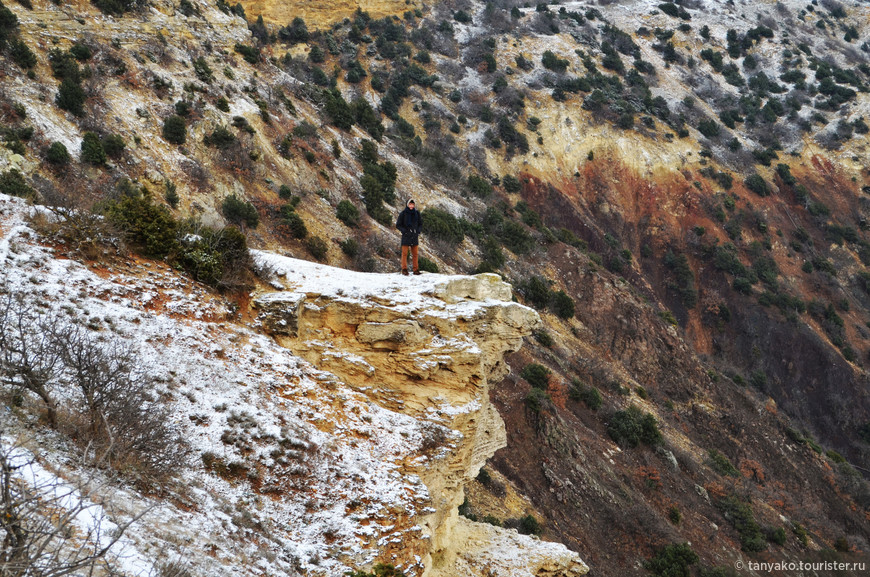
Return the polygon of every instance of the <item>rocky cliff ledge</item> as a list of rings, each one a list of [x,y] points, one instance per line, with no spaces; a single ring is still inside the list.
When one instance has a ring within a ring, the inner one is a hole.
[[[564,576],[584,574],[589,570],[577,555],[556,544],[542,542],[510,531],[461,519],[456,512],[464,497],[464,483],[475,476],[488,458],[507,443],[503,422],[489,400],[489,384],[506,376],[505,354],[519,349],[523,338],[541,323],[535,311],[511,301],[511,287],[495,275],[459,276],[425,275],[418,277],[362,274],[257,252],[257,265],[273,277],[272,286],[279,291],[259,294],[253,302],[263,329],[289,350],[362,393],[379,406],[424,420],[423,456],[405,461],[405,473],[418,475],[429,491],[430,500],[422,510],[398,512],[397,524],[412,518],[421,528],[419,541],[386,544],[384,559],[408,567],[417,559],[424,576],[485,575],[493,568],[506,575]]]

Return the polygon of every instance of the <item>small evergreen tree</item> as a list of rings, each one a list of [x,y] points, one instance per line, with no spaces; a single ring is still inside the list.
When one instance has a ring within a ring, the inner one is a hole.
[[[46,151],[46,161],[56,166],[65,166],[70,162],[71,158],[67,148],[62,142],[53,142]]]
[[[186,141],[186,123],[183,117],[176,115],[172,115],[165,120],[162,131],[163,137],[168,143],[179,145],[183,145]]]
[[[349,227],[358,227],[360,214],[358,209],[349,201],[345,199],[339,202],[336,212],[336,217]]]
[[[84,116],[84,104],[86,97],[84,90],[80,83],[69,78],[65,78],[60,85],[55,101],[58,107],[71,113],[77,116]]]
[[[126,147],[126,145],[122,137],[116,134],[111,134],[102,139],[102,146],[108,157],[116,158],[120,157]]]
[[[557,316],[563,319],[569,319],[574,317],[575,311],[575,304],[572,298],[562,290],[553,293],[553,309]]]
[[[86,132],[81,143],[81,160],[87,163],[99,166],[106,164],[107,156],[100,138],[95,132]]]
[[[223,200],[222,207],[222,213],[227,220],[232,223],[238,225],[244,224],[251,228],[256,228],[259,223],[259,216],[255,207],[250,203],[238,198],[234,193]]]
[[[546,390],[548,386],[551,371],[542,365],[535,363],[530,363],[523,368],[520,374],[520,376],[528,382],[532,387]]]

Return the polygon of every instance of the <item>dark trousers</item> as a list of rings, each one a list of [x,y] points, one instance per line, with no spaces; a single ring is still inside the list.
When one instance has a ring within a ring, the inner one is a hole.
[[[403,245],[401,248],[401,260],[400,262],[402,270],[408,270],[406,265],[409,249],[410,249],[413,267],[412,271],[417,272],[418,270],[418,245],[409,246]]]

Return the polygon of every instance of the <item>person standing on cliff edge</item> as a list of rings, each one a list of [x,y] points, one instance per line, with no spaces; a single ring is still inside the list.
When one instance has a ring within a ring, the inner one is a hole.
[[[409,199],[404,210],[400,213],[396,222],[396,228],[402,233],[401,242],[401,271],[404,276],[409,274],[407,263],[408,251],[410,250],[414,276],[420,274],[418,263],[418,253],[419,235],[422,229],[422,218],[420,212],[416,210],[414,199]]]

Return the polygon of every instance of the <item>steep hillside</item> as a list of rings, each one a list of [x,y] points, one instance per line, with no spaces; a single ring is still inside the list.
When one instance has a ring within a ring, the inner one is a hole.
[[[537,313],[510,300],[511,288],[490,274],[473,277],[430,275],[414,284],[402,278],[345,271],[260,252],[255,266],[273,283],[256,291],[256,318],[241,317],[231,301],[211,295],[158,262],[118,259],[108,267],[71,261],[38,242],[22,200],[0,196],[0,261],[3,265],[0,338],[9,404],[3,418],[3,471],[10,467],[13,481],[3,478],[4,527],[22,527],[13,534],[31,547],[4,544],[3,570],[47,568],[54,547],[73,549],[71,559],[117,535],[117,528],[133,523],[99,570],[135,574],[260,575],[339,575],[380,562],[400,567],[407,575],[455,575],[454,564],[499,566],[515,575],[581,575],[589,569],[562,545],[456,519],[465,483],[505,441],[504,425],[488,400],[489,379],[505,374],[503,354],[516,350],[539,321]],[[54,514],[64,531],[51,540],[44,556],[38,553],[40,517]],[[25,494],[49,501],[57,491],[72,493],[52,506],[24,508]],[[28,378],[51,363],[40,388]],[[481,535],[488,549],[468,545]],[[20,493],[16,478],[32,486]],[[302,359],[316,351],[313,365]],[[393,371],[396,361],[407,370]]]
[[[506,423],[507,443],[475,481],[464,504],[454,488],[437,517],[461,534],[468,518],[515,527],[567,545],[599,575],[661,573],[684,543],[699,557],[694,570],[709,575],[742,559],[850,559],[870,551],[870,393],[866,368],[870,327],[868,112],[870,8],[849,2],[574,2],[528,5],[516,1],[352,4],[249,2],[46,2],[8,4],[2,12],[0,191],[51,206],[63,225],[33,225],[68,255],[96,266],[124,250],[160,260],[203,283],[203,294],[232,299],[237,318],[252,323],[270,303],[250,299],[251,288],[288,280],[251,277],[245,245],[373,274],[398,271],[394,216],[409,196],[424,210],[423,269],[451,274],[496,272],[515,286],[519,301],[538,310],[543,323],[519,352],[482,363],[501,384],[492,389],[492,402]],[[427,406],[412,383],[433,377],[400,349],[422,337],[414,327],[387,329],[389,346],[345,326],[364,313],[342,305],[322,295],[336,280],[321,278],[302,291],[317,320],[303,340],[298,297],[272,297],[281,311],[263,329],[311,365],[348,381],[385,368],[368,357],[391,350],[401,400],[363,390],[389,411],[415,411]],[[431,566],[445,573],[476,564],[446,546]],[[441,354],[462,364],[476,354],[447,344]],[[462,379],[445,369],[437,385],[454,389]],[[465,540],[487,551],[485,531]],[[475,455],[465,471],[471,476],[484,462]],[[436,333],[452,323],[428,319]],[[354,342],[351,357],[332,351]],[[484,443],[488,456],[502,443]]]

